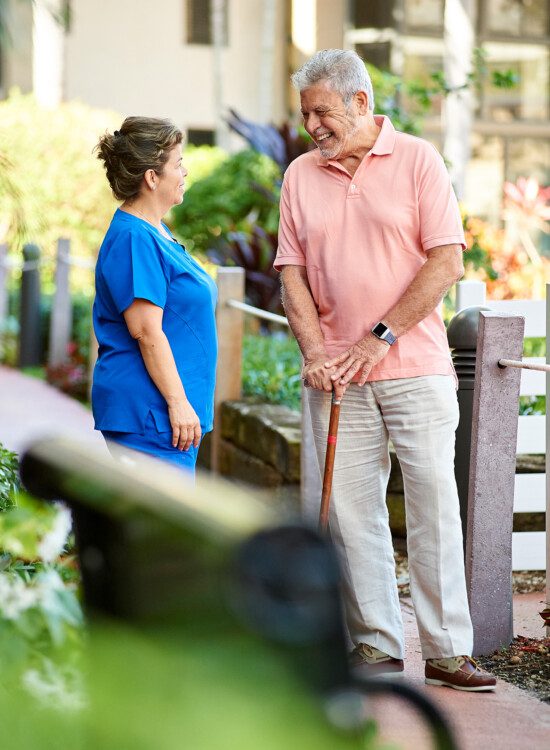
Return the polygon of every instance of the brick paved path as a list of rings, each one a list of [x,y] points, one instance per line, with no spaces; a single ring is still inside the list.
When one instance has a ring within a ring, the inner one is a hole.
[[[14,369],[0,366],[0,442],[7,448],[18,453],[22,452],[29,443],[44,436],[58,434],[69,434],[80,440],[90,442],[103,449],[104,445],[102,435],[93,429],[92,413],[83,405],[44,382],[25,375]]]
[[[503,750],[547,750],[550,746],[550,705],[543,703],[518,688],[499,679],[495,693],[470,694],[445,688],[425,685],[418,633],[411,600],[407,598],[401,601],[406,641],[405,674],[409,683],[426,694],[446,716],[454,731],[460,750],[486,750],[493,747]],[[431,740],[413,711],[395,699],[383,701],[377,698],[372,707],[376,719],[387,739],[391,739],[403,750],[428,750],[431,746]],[[544,592],[514,595],[514,634],[530,637],[544,637],[544,632],[538,612],[543,609]]]

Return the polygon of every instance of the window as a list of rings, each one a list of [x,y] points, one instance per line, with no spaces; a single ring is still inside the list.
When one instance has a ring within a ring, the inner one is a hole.
[[[441,55],[433,54],[420,54],[413,51],[407,51],[404,56],[403,73],[403,80],[411,83],[415,82],[428,87],[433,84],[431,77],[432,74],[439,72],[443,69],[443,60]],[[440,115],[443,101],[443,96],[439,94],[433,97],[429,115],[434,116]],[[402,104],[410,111],[414,111],[415,107],[413,101],[410,101],[408,97],[404,94]]]
[[[443,26],[444,0],[405,0],[404,6],[405,12],[405,23],[411,30],[416,28],[441,30]]]
[[[531,38],[541,38],[549,35],[549,5],[548,0],[485,0],[485,19],[486,34],[491,35]]]
[[[395,25],[393,15],[394,0],[351,0],[351,13],[352,25],[356,28],[390,28]]]
[[[211,129],[193,129],[189,128],[187,132],[187,143],[198,146],[205,145],[215,145],[215,131]]]
[[[359,43],[355,45],[355,49],[358,55],[365,61],[383,70],[389,70],[390,66],[390,62],[391,46],[390,42],[375,42],[371,43]]]
[[[549,113],[549,52],[546,46],[531,44],[512,44],[487,42],[484,46],[488,54],[487,61],[488,75],[483,86],[483,117],[500,122],[511,122],[515,120],[547,120]],[[491,72],[504,70],[513,70],[518,75],[518,83],[510,89],[499,88],[492,85]]]
[[[208,45],[212,44],[211,16],[212,6],[212,0],[187,0],[187,43]],[[223,43],[227,45],[228,33],[228,0],[224,4],[223,33]]]

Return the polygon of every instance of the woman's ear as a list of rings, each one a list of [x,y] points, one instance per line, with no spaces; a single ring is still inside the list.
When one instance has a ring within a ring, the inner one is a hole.
[[[145,182],[148,189],[153,191],[156,189],[158,181],[158,177],[153,169],[150,169],[145,172],[144,177]]]

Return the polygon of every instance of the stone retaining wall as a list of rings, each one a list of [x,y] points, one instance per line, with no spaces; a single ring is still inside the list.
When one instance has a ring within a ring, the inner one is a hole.
[[[243,400],[225,402],[222,407],[221,422],[220,472],[224,475],[267,490],[275,502],[299,508],[300,478],[301,414],[286,407]],[[387,496],[391,527],[394,536],[406,537],[403,484],[400,466],[392,450],[391,455],[391,471]],[[544,514],[516,514],[514,518],[514,530],[544,530]],[[521,473],[535,473],[544,471],[544,456],[518,456],[517,471]],[[199,456],[199,463],[206,465],[204,458],[209,453],[206,448]]]

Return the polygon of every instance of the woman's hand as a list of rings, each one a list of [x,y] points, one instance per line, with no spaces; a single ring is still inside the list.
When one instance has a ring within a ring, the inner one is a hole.
[[[191,445],[198,449],[202,435],[199,419],[193,408],[187,399],[183,399],[168,404],[168,412],[170,421],[172,428],[172,446],[182,450],[187,451]]]

